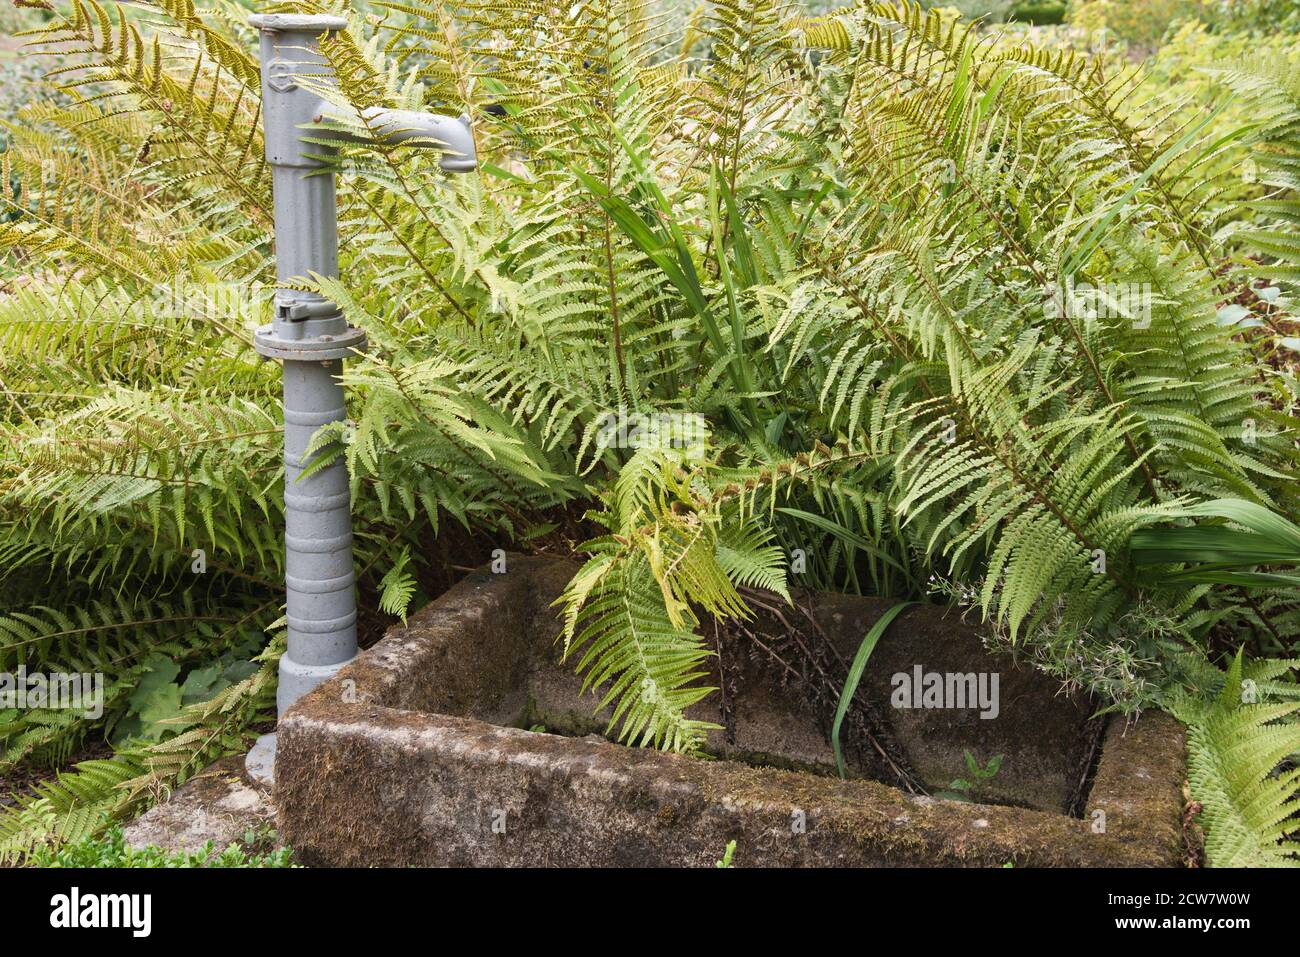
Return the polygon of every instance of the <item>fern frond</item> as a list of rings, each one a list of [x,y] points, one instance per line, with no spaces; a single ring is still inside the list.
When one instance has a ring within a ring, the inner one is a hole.
[[[1300,750],[1300,724],[1294,719],[1300,704],[1294,700],[1276,703],[1254,702],[1253,695],[1243,700],[1243,666],[1240,651],[1229,666],[1220,695],[1204,714],[1193,716],[1189,728],[1188,776],[1193,798],[1201,804],[1201,817],[1206,831],[1206,856],[1212,867],[1300,866],[1300,843],[1294,837],[1300,826],[1300,769],[1293,763]],[[1288,662],[1272,662],[1255,673],[1279,676]]]

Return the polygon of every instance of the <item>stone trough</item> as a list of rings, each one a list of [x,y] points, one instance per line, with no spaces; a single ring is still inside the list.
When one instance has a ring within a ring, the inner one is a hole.
[[[555,600],[575,568],[567,562],[510,555],[506,573],[475,572],[291,708],[280,720],[275,792],[280,835],[302,862],[316,865],[463,866],[712,866],[733,839],[737,866],[1175,866],[1182,860],[1183,727],[1163,715],[1149,714],[1133,725],[1092,719],[1090,702],[1059,694],[1056,682],[986,653],[978,633],[936,607],[914,606],[897,618],[876,648],[857,696],[879,747],[850,748],[848,780],[837,776],[822,714],[787,684],[760,651],[739,655],[729,647],[724,688],[697,705],[693,715],[726,726],[709,737],[709,759],[624,747],[599,737],[606,724],[569,664],[558,664]],[[851,659],[863,635],[892,601],[815,593],[802,598],[809,620],[845,661]],[[965,707],[901,707],[900,686],[930,675],[975,675]],[[982,764],[1002,754],[998,773],[965,789],[966,801],[930,796],[966,774],[967,751]],[[996,675],[996,706],[988,698]]]

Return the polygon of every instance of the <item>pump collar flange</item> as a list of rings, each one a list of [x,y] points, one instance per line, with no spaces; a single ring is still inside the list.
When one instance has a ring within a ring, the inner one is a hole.
[[[274,323],[257,328],[254,338],[254,347],[258,353],[266,357],[290,361],[325,361],[353,357],[365,351],[366,344],[365,331],[351,325],[342,334],[290,339],[278,335]]]

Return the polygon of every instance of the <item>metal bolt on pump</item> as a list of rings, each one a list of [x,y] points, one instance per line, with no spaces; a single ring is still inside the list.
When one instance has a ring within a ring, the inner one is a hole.
[[[294,701],[331,676],[358,654],[349,483],[345,464],[339,461],[301,481],[309,440],[319,428],[346,418],[341,378],[342,360],[365,349],[364,332],[348,324],[335,304],[314,293],[283,289],[276,293],[273,323],[257,330],[253,344],[261,355],[283,361],[287,648],[279,663],[277,711],[281,716]],[[259,29],[266,158],[273,171],[275,255],[278,281],[283,285],[312,276],[338,277],[335,176],[319,172],[329,164],[330,147],[304,138],[367,142],[345,131],[304,131],[302,127],[345,116],[300,81],[319,89],[332,81],[331,68],[319,49],[319,37],[347,28],[347,20],[332,15],[251,15],[250,24]],[[361,115],[375,139],[441,148],[440,167],[447,172],[475,170],[477,161],[467,116],[457,119],[418,112],[370,109]],[[245,762],[251,776],[268,782],[273,774],[275,734],[260,737]]]

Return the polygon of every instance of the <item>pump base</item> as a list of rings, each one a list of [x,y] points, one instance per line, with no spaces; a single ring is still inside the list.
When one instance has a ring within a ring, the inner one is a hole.
[[[272,733],[259,736],[245,758],[245,772],[249,779],[268,790],[274,786],[274,770],[277,742],[277,734]]]
[[[298,699],[332,677],[347,664],[356,658],[355,654],[345,661],[327,665],[305,665],[292,661],[286,653],[280,657],[277,696],[277,713],[281,715]]]

